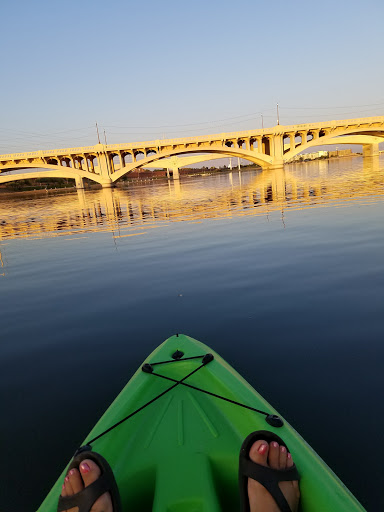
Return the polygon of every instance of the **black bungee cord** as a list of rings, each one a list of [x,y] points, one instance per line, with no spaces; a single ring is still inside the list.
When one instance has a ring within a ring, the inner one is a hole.
[[[204,355],[182,358],[184,354],[180,351],[176,351],[172,356],[172,360],[151,363],[147,363],[142,366],[142,371],[151,375],[168,380],[174,383],[174,384],[152,399],[89,441],[83,446],[76,451],[75,455],[84,451],[92,450],[92,444],[97,440],[113,430],[121,424],[135,415],[153,403],[179,385],[187,387],[230,403],[247,409],[266,416],[266,422],[270,425],[277,428],[283,426],[284,422],[279,416],[252,407],[211,392],[189,384],[184,381],[209,363],[214,359],[213,355],[209,353]],[[154,372],[153,367],[157,365],[172,363],[193,359],[202,359],[201,365],[196,368],[180,380],[177,380]]]

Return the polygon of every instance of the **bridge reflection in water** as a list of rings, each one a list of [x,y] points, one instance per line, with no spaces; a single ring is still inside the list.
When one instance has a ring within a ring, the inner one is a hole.
[[[51,194],[47,197],[15,196],[0,197],[0,240],[19,238],[35,239],[60,236],[81,238],[92,232],[110,232],[116,239],[146,233],[151,229],[164,226],[171,222],[187,221],[198,222],[204,219],[222,219],[245,215],[265,215],[277,211],[312,208],[346,204],[351,201],[374,201],[384,194],[383,162],[378,157],[368,158],[348,158],[293,164],[282,169],[260,172],[256,171],[228,172],[177,181],[158,182],[142,185],[132,185],[126,189],[106,189],[85,192],[81,189],[74,193],[62,195]]]

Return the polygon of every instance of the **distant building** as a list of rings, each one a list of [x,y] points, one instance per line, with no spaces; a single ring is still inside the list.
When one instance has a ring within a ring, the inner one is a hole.
[[[341,150],[329,151],[321,150],[317,152],[300,154],[295,156],[291,161],[294,162],[298,162],[316,160],[321,158],[342,157],[348,156],[352,155],[352,149],[345,149]]]

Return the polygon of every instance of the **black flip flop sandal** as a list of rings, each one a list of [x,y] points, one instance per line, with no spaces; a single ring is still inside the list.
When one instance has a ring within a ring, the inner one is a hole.
[[[81,491],[71,496],[59,497],[57,512],[61,512],[78,506],[78,512],[89,512],[97,499],[106,492],[110,493],[114,512],[121,512],[122,510],[119,492],[114,476],[113,472],[107,461],[98,453],[87,450],[77,453],[69,466],[68,471],[74,468],[78,468],[82,461],[86,459],[92,460],[99,466],[101,473],[99,478]]]
[[[282,512],[292,512],[288,503],[278,485],[279,481],[293,481],[301,479],[294,464],[291,468],[284,470],[277,470],[257,464],[250,459],[249,454],[250,449],[255,441],[260,440],[264,440],[269,443],[275,441],[280,445],[285,447],[289,451],[287,446],[281,438],[272,432],[266,431],[256,431],[247,436],[241,447],[239,462],[239,486],[241,506],[241,512],[250,512],[248,492],[248,478],[254,479],[266,488],[271,495]]]

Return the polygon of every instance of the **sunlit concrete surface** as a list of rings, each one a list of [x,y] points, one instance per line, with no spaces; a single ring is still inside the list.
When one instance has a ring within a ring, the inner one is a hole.
[[[29,178],[51,177],[70,178],[75,180],[77,188],[83,188],[83,179],[87,178],[107,188],[114,186],[117,180],[134,170],[144,167],[161,166],[161,160],[165,160],[165,168],[173,169],[173,178],[179,178],[178,171],[181,159],[174,158],[192,153],[205,154],[203,160],[220,156],[232,156],[242,158],[261,166],[263,170],[281,168],[298,154],[313,147],[331,144],[358,144],[363,146],[363,154],[367,157],[373,157],[379,154],[379,143],[384,140],[384,116],[285,126],[278,125],[269,128],[191,137],[148,141],[134,143],[92,146],[0,155],[0,183]],[[40,171],[24,173],[15,172],[32,168],[48,170],[44,173]]]

